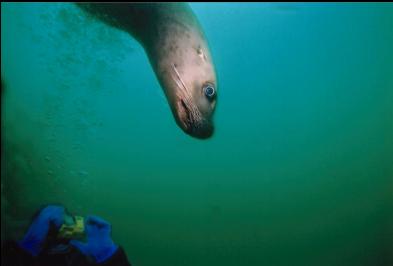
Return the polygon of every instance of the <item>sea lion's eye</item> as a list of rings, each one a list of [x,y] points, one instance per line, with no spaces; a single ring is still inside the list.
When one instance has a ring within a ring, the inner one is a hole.
[[[204,93],[207,98],[211,99],[213,98],[215,94],[215,90],[213,86],[211,85],[206,85],[204,88]]]

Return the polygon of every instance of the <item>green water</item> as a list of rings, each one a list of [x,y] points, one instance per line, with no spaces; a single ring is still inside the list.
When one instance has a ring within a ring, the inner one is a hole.
[[[32,213],[44,203],[62,203],[73,213],[81,215],[96,214],[113,223],[113,239],[125,249],[132,263],[137,266],[218,265],[371,265],[393,265],[393,4],[213,4],[191,3],[207,35],[219,78],[219,96],[215,119],[216,130],[213,138],[203,141],[186,136],[176,125],[164,96],[141,46],[126,34],[89,18],[72,4],[23,4],[1,3],[1,76],[5,86],[2,96],[2,168],[1,183],[2,239],[20,237]]]

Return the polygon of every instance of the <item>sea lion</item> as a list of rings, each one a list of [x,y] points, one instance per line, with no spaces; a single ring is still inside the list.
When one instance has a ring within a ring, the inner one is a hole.
[[[217,81],[214,66],[205,36],[197,19],[188,5],[184,3],[107,3],[93,4],[79,3],[78,6],[108,24],[121,29],[129,33],[143,46],[160,84],[163,89],[177,123],[184,132],[194,137],[202,139],[208,138],[213,134],[214,128],[212,119],[217,100]]]

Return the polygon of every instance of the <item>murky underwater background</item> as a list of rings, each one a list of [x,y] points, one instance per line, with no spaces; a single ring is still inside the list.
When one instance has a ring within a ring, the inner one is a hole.
[[[2,238],[19,238],[34,211],[45,203],[63,203],[72,213],[81,215],[96,214],[112,222],[114,241],[124,247],[133,265],[377,265],[393,265],[393,4],[279,4],[191,3],[205,31],[217,69],[219,81],[219,101],[215,116],[216,131],[214,137],[206,141],[196,140],[184,134],[176,125],[164,96],[141,46],[125,33],[107,26],[89,17],[72,4],[1,3],[1,76],[5,86],[2,95],[2,155],[1,190]]]

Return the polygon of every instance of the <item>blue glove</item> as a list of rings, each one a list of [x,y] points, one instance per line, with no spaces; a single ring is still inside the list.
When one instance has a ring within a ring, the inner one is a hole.
[[[81,251],[85,256],[93,257],[96,262],[99,263],[103,262],[111,257],[115,253],[118,248],[114,243],[111,238],[111,225],[106,221],[96,216],[88,216],[85,222],[85,230],[87,237],[87,244],[76,240],[71,240],[69,243]]]
[[[37,256],[41,251],[43,247],[42,247],[46,239],[51,223],[55,225],[56,229],[59,229],[62,224],[63,224],[65,211],[63,206],[59,206],[49,205],[43,209],[33,221],[23,239],[18,242],[19,246],[34,256]]]

